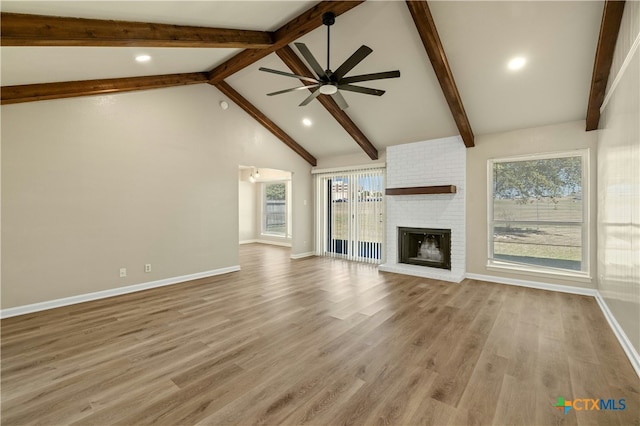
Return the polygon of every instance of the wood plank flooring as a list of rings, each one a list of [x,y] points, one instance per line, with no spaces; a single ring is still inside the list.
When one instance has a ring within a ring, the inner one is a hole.
[[[532,425],[565,424],[640,425],[640,382],[595,302],[587,297],[467,280],[457,284],[380,272],[373,266],[322,258],[291,260],[286,248],[253,244],[240,247],[242,271],[148,291],[2,320],[1,363],[1,420],[3,425],[49,424],[106,425],[164,424],[168,425],[287,424],[333,425],[504,424]],[[626,410],[572,411],[565,414],[554,407],[558,398],[625,399]]]

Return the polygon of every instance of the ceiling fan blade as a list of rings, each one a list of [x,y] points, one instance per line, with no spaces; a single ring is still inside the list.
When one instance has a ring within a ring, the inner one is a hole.
[[[335,81],[339,81],[352,69],[367,56],[372,53],[372,49],[365,45],[363,45],[353,54],[333,73],[332,77],[335,78]]]
[[[294,43],[294,44],[311,67],[314,72],[315,72],[319,79],[322,79],[323,76],[327,78],[326,72],[322,68],[310,51],[304,43]]]
[[[400,71],[396,70],[396,71],[381,72],[377,73],[358,75],[357,76],[345,77],[338,82],[341,84],[347,84],[351,83],[367,81],[383,79],[394,78],[400,77]]]
[[[304,106],[308,104],[320,94],[320,92],[319,88],[317,88],[298,106]]]
[[[316,79],[303,76],[286,72],[281,71],[267,68],[263,67],[260,67],[259,70],[280,75],[296,78],[314,83],[320,83],[320,81]]]
[[[340,108],[342,110],[343,110],[349,107],[346,101],[339,91],[335,93],[331,95],[331,96],[336,103]]]
[[[266,94],[269,96],[277,95],[294,91],[297,91],[307,89],[311,89],[320,85],[318,84],[310,84],[312,85],[301,86],[299,87],[282,90]]]
[[[380,96],[384,94],[386,92],[383,90],[375,89],[358,86],[356,86],[348,84],[344,84],[338,86],[339,89],[349,91],[366,94]]]

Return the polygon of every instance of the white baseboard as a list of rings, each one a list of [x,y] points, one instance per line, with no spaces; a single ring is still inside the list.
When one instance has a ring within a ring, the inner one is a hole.
[[[466,278],[503,284],[547,290],[574,294],[591,296],[595,298],[597,303],[628,358],[639,378],[640,376],[640,356],[613,314],[608,307],[605,301],[597,289],[592,289],[545,283],[500,277],[483,275],[479,274],[467,273]]]
[[[283,242],[270,240],[259,239],[254,241],[257,243],[271,245],[273,245],[285,247],[291,247],[291,243],[287,242]]]
[[[204,278],[239,271],[241,267],[237,265],[229,267],[170,278],[144,283],[100,291],[48,301],[10,308],[0,310],[0,318],[7,318],[50,309],[116,296],[180,283],[197,279]]]
[[[597,302],[601,309],[611,328],[616,336],[636,373],[640,378],[640,356],[622,328],[609,308],[602,296],[598,293],[595,297]]]
[[[250,240],[245,240],[239,241],[239,245],[258,243],[258,244],[277,245],[275,246],[291,247],[291,243],[290,242],[278,241],[262,239],[252,239]]]
[[[295,260],[313,256],[315,256],[315,252],[307,252],[305,253],[293,254],[289,257],[294,260]]]
[[[595,297],[597,293],[597,289],[590,289],[586,288],[554,284],[545,283],[534,281],[515,279],[496,276],[492,276],[472,273],[467,273],[466,278],[477,280],[497,283],[546,290],[566,293],[584,295]]]

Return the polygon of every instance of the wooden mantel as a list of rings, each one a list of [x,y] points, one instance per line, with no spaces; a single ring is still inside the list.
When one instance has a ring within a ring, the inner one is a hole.
[[[410,195],[433,194],[453,194],[457,192],[457,189],[455,185],[444,185],[440,186],[431,186],[415,187],[393,188],[386,188],[386,195]]]

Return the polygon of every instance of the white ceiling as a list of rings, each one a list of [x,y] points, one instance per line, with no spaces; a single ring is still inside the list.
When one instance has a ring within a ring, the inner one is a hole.
[[[590,82],[603,5],[600,1],[537,2],[431,1],[429,4],[472,128],[476,135],[536,126],[585,118]],[[363,43],[374,51],[348,75],[400,69],[402,77],[362,84],[388,91],[381,97],[343,92],[350,107],[345,111],[380,152],[387,146],[454,135],[458,132],[407,7],[403,1],[368,1],[337,17],[331,32],[331,68],[335,69]],[[207,71],[236,54],[237,49],[51,47],[1,47],[1,85],[5,85]],[[0,6],[6,12],[112,19],[272,31],[317,3],[294,1],[127,1],[109,2],[87,1],[3,1]],[[316,100],[304,108],[296,106],[307,96],[306,90],[267,98],[266,93],[300,85],[298,80],[257,71],[260,66],[290,71],[274,53],[225,80],[317,158],[362,152],[353,140]],[[326,27],[322,26],[301,38],[324,67],[326,60]],[[528,65],[518,72],[508,71],[506,61],[517,55],[526,56]],[[139,53],[151,54],[152,62],[140,64],[132,59]],[[301,125],[305,117],[313,121],[311,128]]]

